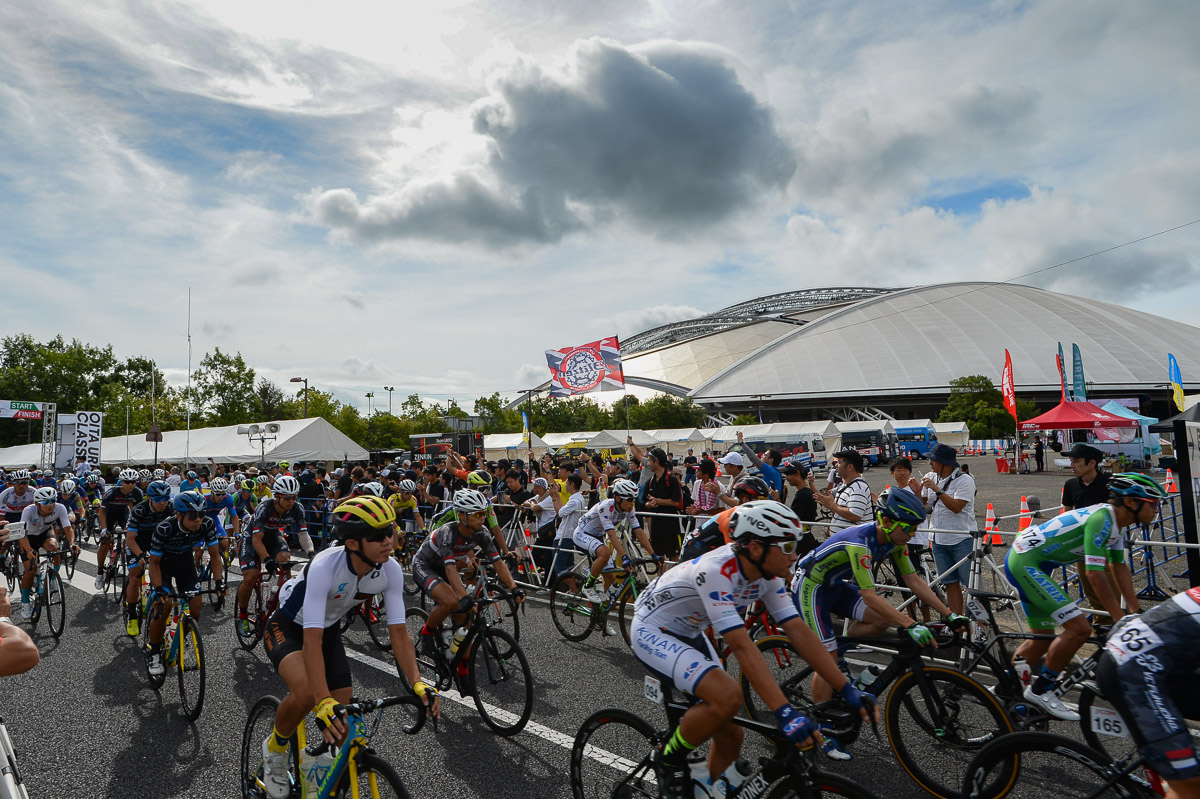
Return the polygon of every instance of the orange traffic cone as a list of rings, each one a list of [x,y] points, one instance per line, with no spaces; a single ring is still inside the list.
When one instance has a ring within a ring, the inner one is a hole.
[[[1178,493],[1178,488],[1173,476],[1173,472],[1169,469],[1167,470],[1166,485],[1166,491],[1169,493]]]
[[[998,533],[998,525],[996,521],[994,509],[992,503],[988,503],[985,521],[985,533],[991,533],[991,536],[985,534],[985,543],[993,545],[1003,545],[1003,540]]]
[[[1027,497],[1022,496],[1020,512],[1019,527],[1019,532],[1022,532],[1030,527],[1032,522],[1032,515],[1028,506]]]

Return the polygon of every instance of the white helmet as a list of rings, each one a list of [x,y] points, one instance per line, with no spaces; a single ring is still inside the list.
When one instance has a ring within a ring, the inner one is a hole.
[[[130,481],[135,482],[139,480],[139,475],[137,471],[131,468],[125,468],[120,471],[118,477],[119,481]]]
[[[275,494],[285,494],[298,495],[300,488],[298,480],[290,475],[284,475],[277,478],[274,483],[272,489]]]
[[[477,513],[482,512],[488,509],[489,503],[486,497],[480,492],[474,489],[464,488],[455,493],[453,499],[453,506],[455,511],[467,513]]]
[[[57,501],[58,493],[55,488],[48,486],[44,486],[35,490],[33,498],[35,503],[39,504],[51,501]]]
[[[622,478],[615,481],[608,492],[615,497],[625,499],[636,499],[638,495],[638,485],[631,480]]]
[[[414,493],[418,490],[415,482],[409,479],[399,481],[397,488],[400,492]]]
[[[738,506],[731,515],[730,524],[730,536],[732,540],[741,541],[754,539],[772,542],[799,540],[802,533],[801,522],[798,516],[788,506],[773,500],[756,500]]]
[[[229,488],[229,483],[224,477],[214,477],[209,483],[210,492],[214,494],[226,494]]]
[[[157,481],[160,480],[165,480],[166,474],[163,469],[160,468],[153,471],[153,479]]]
[[[23,480],[27,481],[31,479],[29,471],[24,469],[20,469],[11,474],[11,479],[14,481],[18,481]]]
[[[365,494],[371,494],[377,497],[382,497],[384,492],[383,486],[378,482],[364,482],[358,486],[360,493]]]
[[[61,485],[61,492],[65,495],[70,495],[76,492],[77,484],[73,479],[65,479]]]
[[[267,485],[269,482],[269,477],[265,475],[259,475],[254,481],[259,485]]]
[[[153,476],[151,471],[147,469],[141,469],[138,473],[139,481],[146,482],[150,481]]]

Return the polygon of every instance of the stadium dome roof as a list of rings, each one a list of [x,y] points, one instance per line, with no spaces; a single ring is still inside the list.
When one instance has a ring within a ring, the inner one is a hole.
[[[1165,383],[1168,351],[1179,359],[1189,388],[1200,385],[1200,328],[1124,307],[1020,285],[987,283],[952,283],[897,290],[873,290],[877,295],[824,309],[825,313],[810,321],[798,319],[750,323],[627,360],[627,380],[640,383],[641,363],[660,368],[649,378],[688,387],[690,395],[703,404],[743,401],[748,397],[769,394],[774,401],[834,401],[850,403],[896,396],[947,395],[950,380],[975,373],[990,376],[998,386],[1006,348],[1011,352],[1017,391],[1058,392],[1059,378],[1054,356],[1061,341],[1070,360],[1072,342],[1080,346],[1089,388],[1098,393],[1142,393]],[[700,360],[706,350],[725,352],[716,370],[701,363],[672,367],[671,362],[684,360],[682,349]]]

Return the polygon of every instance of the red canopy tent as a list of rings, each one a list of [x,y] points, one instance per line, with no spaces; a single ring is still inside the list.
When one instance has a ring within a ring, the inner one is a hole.
[[[1140,426],[1138,420],[1112,414],[1089,402],[1063,401],[1053,409],[1039,416],[1019,423],[1018,428],[1021,432],[1046,430],[1087,429],[1133,427]]]

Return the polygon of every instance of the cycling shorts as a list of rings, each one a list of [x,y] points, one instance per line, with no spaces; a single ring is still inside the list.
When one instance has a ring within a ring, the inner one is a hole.
[[[25,540],[28,541],[31,551],[34,553],[43,548],[47,540],[58,540],[52,532],[48,531],[37,535],[28,535]]]
[[[828,651],[837,650],[837,629],[832,620],[832,614],[862,622],[865,616],[866,605],[856,585],[842,581],[836,581],[826,584],[802,578],[790,594],[804,621],[816,634]]]
[[[163,588],[170,588],[173,583],[175,595],[181,595],[188,592],[198,592],[200,588],[193,556],[189,553],[166,557],[162,557],[160,561],[160,570]]]
[[[703,677],[711,671],[722,667],[709,639],[704,633],[691,637],[682,637],[643,622],[636,614],[630,626],[630,637],[634,655],[648,671],[676,690],[692,697],[696,697],[696,687]]]
[[[284,658],[295,652],[303,651],[303,629],[280,610],[276,610],[269,619],[263,638],[266,652],[277,672]],[[322,643],[322,652],[325,670],[326,684],[331,692],[351,687],[352,683],[349,664],[338,626],[324,628]]]
[[[584,532],[582,532],[577,529],[572,536],[572,540],[575,546],[582,551],[587,553],[590,558],[595,558],[598,548],[609,544],[607,538],[599,538]]]
[[[139,568],[143,568],[148,561],[148,552],[143,548],[143,558],[136,557],[130,548],[124,547],[126,565],[127,569]]]
[[[241,571],[260,568],[261,562],[257,551],[253,545],[253,536],[248,534],[242,538],[239,554],[239,560]],[[280,551],[289,551],[286,543],[279,532],[268,530],[263,533],[262,541],[270,558],[274,558]]]
[[[1053,578],[1043,569],[1044,563],[1033,563],[1019,557],[1014,557],[1011,550],[1005,565],[1006,577],[1011,586],[1016,587],[1030,630],[1051,630],[1082,613],[1076,604]]]

